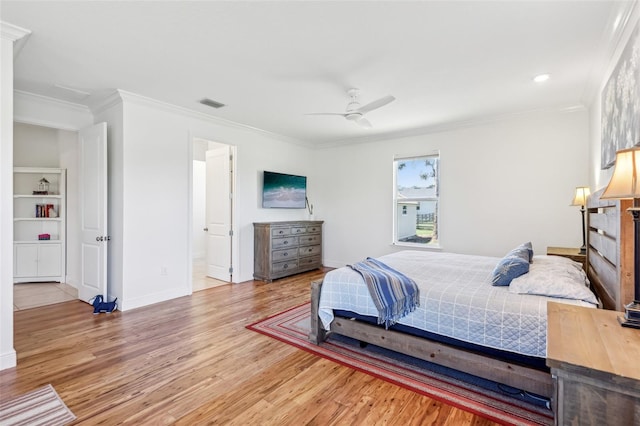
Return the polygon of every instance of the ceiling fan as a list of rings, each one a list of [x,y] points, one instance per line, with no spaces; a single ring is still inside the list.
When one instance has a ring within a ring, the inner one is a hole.
[[[367,104],[363,106],[361,106],[357,99],[360,92],[357,88],[352,88],[347,91],[348,96],[350,97],[350,101],[348,104],[344,113],[309,113],[305,115],[336,115],[341,116],[365,128],[371,128],[372,126],[370,122],[363,116],[367,113],[386,105],[395,100],[394,96],[389,95]]]

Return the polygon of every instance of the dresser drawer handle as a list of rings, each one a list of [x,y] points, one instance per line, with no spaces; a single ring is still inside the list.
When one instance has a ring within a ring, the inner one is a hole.
[[[310,248],[309,247],[308,252],[312,252],[313,250],[314,249]]]
[[[288,255],[288,254],[286,251],[284,254],[283,252],[283,257],[289,256]]]
[[[280,234],[284,234],[282,233],[285,231],[281,230],[277,232]]]
[[[286,265],[283,265],[283,269],[287,269],[288,268],[288,264],[284,264]]]

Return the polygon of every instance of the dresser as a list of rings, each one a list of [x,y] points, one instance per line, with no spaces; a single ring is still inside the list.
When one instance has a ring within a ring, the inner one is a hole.
[[[617,319],[623,312],[581,307],[561,303],[549,302],[547,306],[548,318],[547,345],[547,363],[554,379],[554,392],[553,405],[556,425],[640,425],[640,330],[620,326]]]
[[[287,221],[285,222],[262,222],[254,223],[254,279],[270,282],[275,279],[322,267],[322,227],[323,221]]]

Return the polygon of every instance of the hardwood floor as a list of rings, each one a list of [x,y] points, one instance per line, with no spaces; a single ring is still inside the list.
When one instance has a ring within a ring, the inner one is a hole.
[[[493,425],[490,421],[298,349],[244,328],[248,324],[310,300],[310,282],[321,277],[324,272],[314,271],[266,284],[255,281],[203,290],[189,296],[125,312],[92,316],[92,307],[79,301],[74,301],[15,312],[15,345],[18,355],[18,367],[0,372],[0,398],[5,399],[50,383],[78,418],[74,424],[88,425],[141,424],[167,424],[188,425],[203,424],[354,425],[358,424],[419,425]]]

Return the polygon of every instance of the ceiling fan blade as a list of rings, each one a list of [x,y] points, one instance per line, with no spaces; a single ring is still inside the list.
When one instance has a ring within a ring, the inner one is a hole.
[[[355,122],[362,127],[367,129],[372,128],[372,124],[365,118],[361,118]]]
[[[365,105],[359,108],[358,111],[364,114],[368,112],[381,107],[395,100],[394,96],[389,95],[372,102]]]

